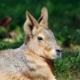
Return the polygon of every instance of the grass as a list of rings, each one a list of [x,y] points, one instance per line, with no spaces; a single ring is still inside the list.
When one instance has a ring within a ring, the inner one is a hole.
[[[80,80],[80,50],[75,51],[67,49],[64,49],[62,58],[56,61],[55,62],[55,74],[57,78],[57,80]]]

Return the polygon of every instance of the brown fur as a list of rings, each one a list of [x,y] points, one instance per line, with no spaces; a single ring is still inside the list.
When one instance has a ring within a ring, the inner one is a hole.
[[[54,59],[60,58],[61,56],[61,48],[57,43],[55,39],[54,35],[50,29],[48,29],[48,12],[46,8],[44,8],[43,7],[41,16],[38,23],[36,20],[36,19],[33,18],[29,12],[27,12],[27,19],[24,25],[24,30],[27,35],[27,38],[25,42],[22,46],[16,49],[12,49],[4,50],[0,51],[0,80],[56,80],[54,74],[53,76],[54,66]]]

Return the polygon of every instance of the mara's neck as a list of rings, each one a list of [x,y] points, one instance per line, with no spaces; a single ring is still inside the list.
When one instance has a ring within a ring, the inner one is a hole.
[[[51,70],[52,73],[54,73],[54,61],[49,59],[48,59],[41,57],[42,56],[39,57],[40,56],[36,55],[36,53],[34,53],[34,55],[39,56],[38,57],[41,58],[40,57],[42,58],[43,58],[43,59],[48,65]],[[25,42],[20,48],[26,49],[27,47],[27,45],[25,45]],[[29,52],[33,54],[33,52],[32,53],[31,51]]]
[[[53,74],[54,72],[54,61],[52,60],[45,59],[46,62],[50,68],[52,72]]]

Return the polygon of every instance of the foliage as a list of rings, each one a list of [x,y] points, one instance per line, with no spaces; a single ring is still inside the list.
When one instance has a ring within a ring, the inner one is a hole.
[[[80,79],[80,64],[79,66],[80,60],[80,50],[76,51],[71,50],[67,49],[66,51],[66,48],[63,52],[63,55],[61,59],[56,61],[55,62],[55,70],[56,68],[55,72],[57,75],[55,76],[59,77],[60,80],[78,80]],[[63,78],[61,77],[59,76],[63,76]],[[61,78],[62,79],[60,79],[60,78]]]
[[[5,36],[6,34],[8,30],[7,30],[2,26],[0,26],[0,38],[6,37]]]
[[[77,29],[73,34],[72,39],[72,43],[77,44],[79,44],[80,46],[80,29]]]
[[[66,47],[70,47],[70,44],[79,45],[80,45],[80,29],[77,29],[73,32],[72,30],[68,30],[70,29],[66,26],[64,26],[58,33],[56,30],[55,35],[59,42],[61,42],[62,45]]]
[[[41,8],[44,6],[48,8],[49,14],[49,24],[50,28],[54,31],[56,36],[57,36],[57,39],[61,42],[63,46],[68,46],[71,44],[69,43],[74,44],[80,45],[80,37],[79,39],[80,33],[80,8],[79,4],[80,6],[80,1],[78,0],[75,3],[75,0],[56,0],[58,1],[54,0],[45,0],[47,1],[39,0],[41,1],[36,0],[32,1],[33,0],[19,0],[15,1],[17,0],[11,1],[12,0],[5,1],[7,0],[2,0],[0,3],[0,16],[1,18],[5,18],[8,15],[12,17],[12,22],[10,28],[10,30],[12,30],[16,29],[16,26],[20,26],[22,28],[23,25],[26,18],[25,15],[27,9],[34,17],[38,19],[40,15]],[[4,9],[6,10],[4,13]],[[3,37],[5,36],[4,34]],[[0,31],[1,32],[1,29]],[[1,33],[0,34],[1,36]]]
[[[12,48],[16,48],[21,46],[25,39],[25,35],[22,33],[20,28],[17,28],[17,36],[11,39],[12,38],[5,38],[0,40],[0,50],[5,49]],[[15,29],[15,31],[16,31],[16,30]],[[21,33],[20,34],[20,32],[21,32]]]

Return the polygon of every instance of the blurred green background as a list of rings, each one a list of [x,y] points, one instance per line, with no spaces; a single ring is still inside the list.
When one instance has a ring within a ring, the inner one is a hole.
[[[44,7],[44,6],[48,8],[49,14],[49,26],[55,34],[56,38],[58,39],[61,44],[61,45],[66,46],[70,46],[70,44],[79,45],[80,45],[80,0],[75,1],[77,0],[39,0],[41,1],[35,0],[16,0],[18,1],[14,0],[3,0],[1,1],[0,2],[0,18],[3,19],[7,17],[5,16],[10,16],[12,19],[10,26],[8,30],[8,31],[3,30],[5,29],[0,29],[0,35],[1,37],[5,37],[5,34],[12,30],[14,30],[18,28],[22,29],[24,23],[26,19],[26,15],[25,14],[27,10],[37,19],[39,18],[42,7]]]
[[[0,20],[4,22],[5,24],[6,18],[7,17],[9,17],[11,20],[12,21],[7,24],[10,24],[4,27],[4,24],[0,25],[0,50],[10,48],[16,48],[20,46],[24,41],[25,39],[25,35],[23,29],[23,25],[26,19],[26,15],[25,15],[27,10],[38,20],[39,16],[40,18],[41,10],[44,6],[47,7],[49,14],[49,28],[53,31],[58,42],[64,49],[63,50],[63,58],[58,61],[55,62],[56,69],[55,72],[56,75],[59,80],[80,80],[80,70],[79,66],[80,62],[80,0],[39,0],[41,1],[37,0],[3,0],[1,1],[0,2]]]

